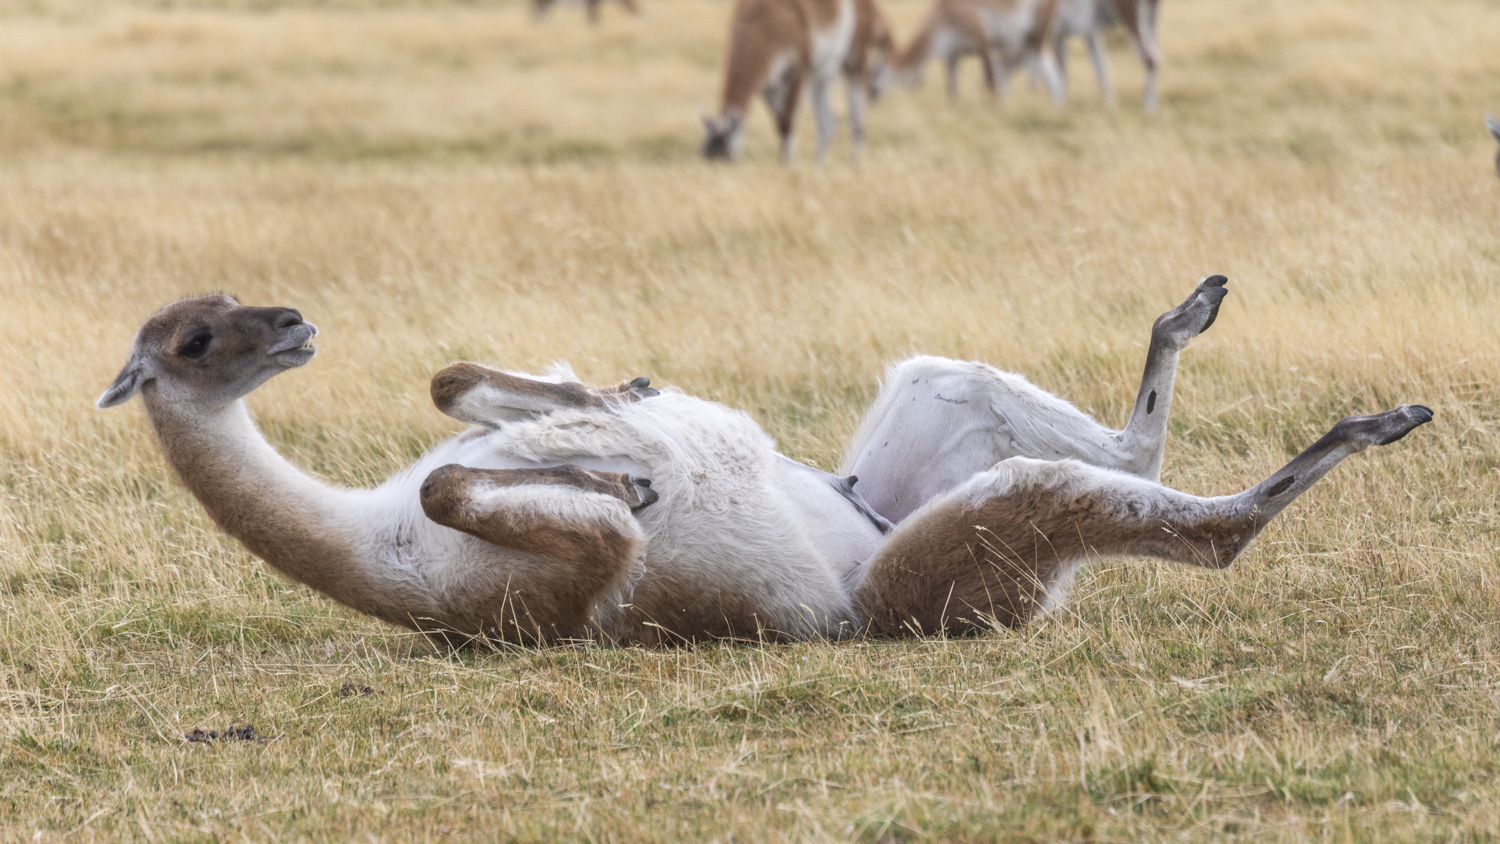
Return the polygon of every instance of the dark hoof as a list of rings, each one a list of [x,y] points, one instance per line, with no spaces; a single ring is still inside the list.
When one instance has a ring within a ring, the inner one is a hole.
[[[1407,405],[1390,412],[1390,416],[1405,417],[1396,419],[1397,428],[1387,437],[1377,441],[1377,445],[1387,445],[1400,440],[1417,428],[1432,421],[1435,413],[1429,408],[1421,405]]]
[[[1210,303],[1210,312],[1207,320],[1199,330],[1199,335],[1205,332],[1213,325],[1217,318],[1223,301],[1228,292],[1226,286],[1228,279],[1222,275],[1214,275],[1200,283],[1201,295],[1208,296]]]
[[[654,397],[660,395],[659,391],[650,387],[650,379],[643,376],[634,379],[629,382],[630,392],[638,399],[642,399]]]
[[[659,500],[659,494],[652,488],[650,479],[633,477],[629,480],[636,486],[636,494],[640,502],[631,507],[632,511],[638,511],[654,503]]]

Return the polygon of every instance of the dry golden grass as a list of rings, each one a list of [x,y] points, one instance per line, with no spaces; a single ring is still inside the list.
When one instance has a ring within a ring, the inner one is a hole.
[[[876,106],[867,165],[777,169],[767,117],[754,113],[748,161],[728,169],[696,161],[697,112],[714,104],[727,4],[650,0],[642,21],[608,7],[596,31],[568,7],[536,27],[521,4],[385,2],[28,2],[0,8],[0,357],[7,369],[0,444],[0,838],[96,838],[752,840],[1485,838],[1500,826],[1500,585],[1497,581],[1500,195],[1480,114],[1500,108],[1500,8],[1480,0],[1165,0],[1163,113],[1138,113],[1139,68],[1121,43],[1112,50],[1123,106],[1104,110],[1077,52],[1073,104],[1057,112],[1023,84],[1003,109],[984,103],[971,65],[961,108],[949,108],[935,84]],[[217,531],[166,470],[138,408],[92,411],[143,317],[176,295],[228,288],[253,303],[296,305],[324,329],[318,361],[265,387],[251,400],[271,438],[303,466],[341,483],[373,483],[455,428],[426,401],[427,375],[455,357],[530,367],[564,356],[592,381],[643,374],[752,411],[794,457],[832,467],[885,363],[915,350],[984,359],[1021,372],[1115,424],[1129,411],[1150,321],[1210,271],[1233,277],[1222,319],[1185,356],[1165,481],[1196,493],[1223,493],[1260,478],[1342,415],[1421,400],[1439,419],[1405,442],[1355,458],[1295,506],[1227,573],[1117,560],[1087,574],[1068,610],[1024,632],[962,641],[604,651],[580,649],[447,655],[280,580]],[[182,733],[250,722],[271,742],[188,745]],[[900,32],[910,32],[922,2],[886,2]]]

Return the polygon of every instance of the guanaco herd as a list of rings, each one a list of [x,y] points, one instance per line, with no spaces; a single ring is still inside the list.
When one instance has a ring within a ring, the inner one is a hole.
[[[958,63],[965,55],[979,58],[988,90],[1003,100],[1011,73],[1024,68],[1043,84],[1059,106],[1066,98],[1066,49],[1069,38],[1082,38],[1088,48],[1102,95],[1108,103],[1115,99],[1104,54],[1104,32],[1121,26],[1145,66],[1145,109],[1154,110],[1158,102],[1156,75],[1160,61],[1156,27],[1159,0],[936,0],[921,26],[905,47],[897,48],[889,25],[873,0],[736,0],[731,19],[728,56],[719,113],[704,118],[703,156],[712,159],[733,159],[738,153],[751,100],[759,92],[774,118],[783,163],[792,162],[795,115],[805,86],[817,126],[817,160],[826,161],[836,122],[831,103],[831,89],[840,76],[846,84],[853,156],[862,156],[866,104],[888,87],[919,85],[923,68],[932,60],[944,65],[949,98],[956,97]]]
[[[804,87],[816,121],[818,161],[826,161],[836,124],[830,91],[841,76],[846,85],[852,149],[856,161],[863,153],[866,106],[888,88],[920,85],[923,68],[932,60],[943,64],[949,98],[956,98],[958,62],[967,55],[979,58],[987,89],[998,99],[1004,99],[1011,73],[1024,68],[1043,84],[1059,106],[1066,100],[1066,44],[1073,37],[1085,41],[1103,100],[1112,104],[1115,98],[1104,53],[1104,33],[1120,26],[1145,67],[1144,102],[1147,111],[1155,111],[1160,53],[1157,40],[1158,0],[937,0],[906,47],[898,48],[889,24],[874,0],[736,0],[732,11],[727,60],[718,114],[703,116],[705,139],[700,151],[708,159],[734,160],[742,145],[746,116],[757,93],[763,98],[775,121],[783,164],[792,162],[795,118]],[[601,0],[584,0],[590,21],[597,22]],[[532,0],[538,18],[559,0]],[[635,0],[619,0],[630,14],[641,13]]]

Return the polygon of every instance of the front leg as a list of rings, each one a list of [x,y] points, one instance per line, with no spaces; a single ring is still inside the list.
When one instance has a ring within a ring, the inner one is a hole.
[[[431,397],[440,411],[459,420],[488,427],[496,427],[505,422],[518,421],[565,409],[603,409],[617,403],[638,401],[657,395],[648,378],[640,377],[609,388],[594,388],[575,382],[552,382],[511,374],[467,362],[451,364],[435,375],[431,383]]]
[[[527,643],[586,637],[596,601],[622,584],[642,552],[645,537],[632,512],[653,503],[657,497],[647,480],[614,473],[597,472],[570,465],[534,469],[484,470],[449,464],[433,471],[420,487],[421,504],[428,519],[495,545],[494,559],[476,561],[464,569],[459,582],[447,584],[450,601],[441,621],[468,636],[480,635]]]

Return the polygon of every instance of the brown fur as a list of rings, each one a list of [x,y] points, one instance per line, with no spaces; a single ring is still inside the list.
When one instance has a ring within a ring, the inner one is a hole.
[[[550,640],[586,637],[595,601],[611,586],[617,584],[637,555],[639,540],[599,523],[571,521],[513,510],[487,511],[472,507],[472,487],[477,484],[492,487],[538,484],[574,487],[584,492],[601,492],[633,505],[640,503],[629,477],[568,466],[543,469],[485,470],[449,465],[432,472],[421,489],[422,508],[431,521],[469,534],[494,545],[538,557],[538,565],[510,584],[500,605],[509,610],[499,618],[445,618],[441,620],[463,632],[497,632],[501,639]],[[492,607],[497,603],[492,596],[485,596],[475,606]]]
[[[709,640],[780,641],[788,637],[777,631],[766,629],[758,614],[758,605],[750,596],[720,593],[707,600],[684,601],[681,596],[690,594],[700,596],[704,593],[700,585],[683,582],[672,571],[658,571],[641,581],[616,628],[620,631],[614,643],[659,647]]]
[[[152,421],[168,461],[180,479],[221,529],[240,540],[251,553],[266,561],[289,578],[331,596],[347,606],[401,626],[416,627],[409,614],[411,605],[364,580],[344,535],[329,530],[314,507],[272,495],[259,495],[244,486],[249,479],[239,475],[232,484],[224,482],[238,473],[211,444],[200,441],[189,422],[165,410],[155,399],[149,385],[144,395]]]
[[[1068,463],[1061,463],[1055,480],[1008,491],[977,506],[952,506],[920,512],[901,525],[873,560],[856,596],[875,629],[886,635],[958,634],[985,629],[992,623],[1014,628],[1027,623],[1041,607],[1046,589],[1057,581],[1067,566],[1086,557],[1119,554],[1146,555],[1209,568],[1226,568],[1260,528],[1252,513],[1233,518],[1206,512],[1195,518],[1167,521],[1148,512],[1146,502],[1131,502],[1127,492],[1089,487],[1069,489]]]
[[[605,402],[598,392],[577,383],[553,383],[515,376],[470,363],[456,363],[446,367],[434,376],[430,385],[431,398],[438,409],[448,414],[462,396],[482,384],[487,384],[505,392],[531,397],[539,401],[557,405],[559,409],[574,408],[603,407]]]
[[[224,444],[206,436],[199,422],[203,414],[226,413],[225,386],[253,374],[246,360],[263,360],[263,350],[277,342],[278,327],[303,324],[299,313],[290,309],[244,307],[228,296],[207,296],[177,302],[154,315],[140,330],[132,357],[110,390],[136,378],[154,429],[171,466],[217,524],[288,577],[324,593],[353,608],[402,626],[415,626],[408,614],[414,602],[411,595],[390,595],[361,575],[345,535],[317,501],[269,494],[270,479],[245,472],[234,454],[224,454]],[[162,393],[161,378],[191,389],[196,404],[186,407]],[[196,338],[212,337],[201,356],[190,358],[184,355]],[[150,376],[143,374],[147,358],[155,368]]]
[[[537,414],[566,409],[603,409],[622,403],[634,402],[656,395],[647,378],[635,378],[610,387],[590,387],[577,382],[553,382],[513,375],[470,363],[463,362],[450,365],[434,375],[430,385],[430,393],[435,406],[444,413],[467,422],[493,426],[506,416],[506,410]],[[491,387],[501,395],[486,397],[487,404],[464,406],[463,399],[481,385]]]
[[[279,370],[310,360],[313,330],[291,309],[245,308],[227,297],[204,297],[167,306],[142,327],[131,359],[98,404],[112,407],[140,391],[170,464],[219,525],[279,571],[355,609],[459,645],[476,635],[524,643],[606,635],[594,609],[626,579],[640,558],[643,533],[626,511],[599,493],[633,507],[650,503],[648,485],[627,476],[567,466],[519,470],[481,470],[452,465],[433,471],[419,491],[424,512],[430,520],[517,553],[498,570],[485,567],[493,558],[455,550],[455,565],[482,564],[480,569],[446,573],[446,583],[424,586],[426,572],[368,564],[364,555],[400,558],[408,538],[387,538],[379,549],[364,548],[366,525],[349,511],[352,497],[303,477],[274,453],[253,429],[240,398]],[[1372,445],[1392,444],[1433,417],[1425,406],[1404,406],[1385,413],[1347,418],[1265,482],[1237,496],[1203,500],[1121,473],[1073,462],[1013,458],[929,504],[899,526],[868,564],[854,596],[872,628],[887,635],[973,631],[994,624],[1017,627],[1033,617],[1067,566],[1093,555],[1147,555],[1216,569],[1229,565],[1271,518],[1347,456]],[[620,623],[608,625],[610,642],[664,644],[700,638],[780,639],[803,634],[761,629],[762,594],[716,594],[703,599],[701,586],[668,569],[641,579]],[[502,503],[485,508],[485,491],[522,485],[562,487],[550,496],[552,511]],[[1157,323],[1161,333],[1184,319],[1197,331],[1206,315],[1179,307]],[[1198,295],[1223,283],[1216,277],[1201,282]],[[627,381],[631,393],[645,385]]]
[[[888,22],[874,0],[855,0],[855,29],[850,51],[844,63],[844,73],[852,84],[860,84],[868,88],[872,82],[872,75],[878,65],[888,60],[895,52],[894,36]]]
[[[748,111],[750,102],[760,91],[777,56],[788,52],[794,57],[799,75],[806,72],[806,65],[811,57],[813,33],[830,27],[838,19],[840,0],[736,0],[731,16],[730,45],[720,103],[720,113],[736,110],[743,114]],[[789,120],[789,112],[795,109],[795,96],[790,96],[791,104],[777,117],[778,127]]]
[[[795,116],[805,86],[813,72],[815,39],[836,30],[844,10],[842,0],[736,0],[732,14],[725,74],[717,117],[704,119],[708,135],[702,151],[708,158],[732,158],[751,102],[758,94],[765,94],[781,141],[783,161],[789,161]],[[852,0],[853,27],[847,52],[839,60],[841,72],[850,85],[867,91],[873,87],[873,73],[894,49],[889,27],[874,0]],[[863,137],[860,122],[854,119],[856,157]],[[820,155],[825,154],[827,137],[820,131]],[[851,110],[864,108],[851,102]]]

